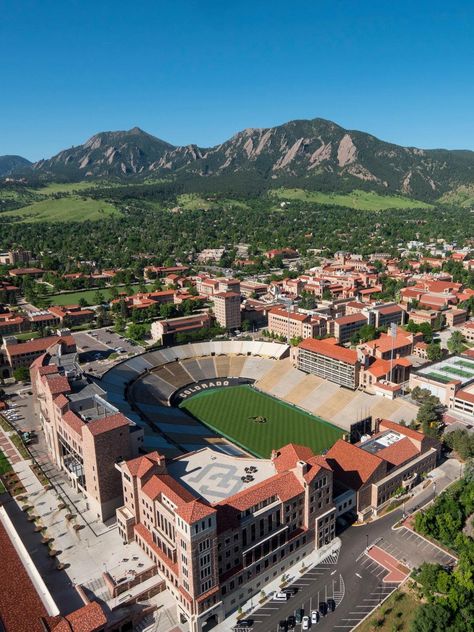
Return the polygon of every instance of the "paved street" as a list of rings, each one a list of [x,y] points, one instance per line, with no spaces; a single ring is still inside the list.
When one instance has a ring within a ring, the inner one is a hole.
[[[441,549],[405,527],[395,529],[391,528],[401,520],[404,510],[409,512],[430,502],[435,494],[431,483],[426,489],[422,489],[418,495],[406,503],[405,508],[401,507],[368,525],[350,527],[340,535],[342,546],[337,559],[327,559],[303,575],[288,587],[297,587],[298,592],[286,602],[271,600],[245,618],[252,619],[254,632],[269,632],[278,629],[278,624],[300,608],[310,615],[312,609],[317,609],[320,602],[332,597],[336,605],[335,612],[322,617],[316,628],[322,632],[351,630],[398,587],[398,583],[385,581],[389,571],[365,552],[374,544],[383,552],[388,553],[411,570],[424,562],[452,565],[455,561],[453,557]],[[453,459],[449,459],[433,472],[437,483],[436,495],[459,475],[459,463]]]

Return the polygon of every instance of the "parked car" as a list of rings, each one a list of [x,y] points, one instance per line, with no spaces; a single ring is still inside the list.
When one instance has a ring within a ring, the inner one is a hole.
[[[290,597],[290,595],[288,593],[284,592],[276,592],[274,595],[273,599],[279,601],[287,601]]]
[[[319,622],[319,614],[317,610],[312,610],[311,615],[311,623],[313,623],[315,624]]]
[[[328,606],[326,602],[324,601],[319,603],[319,612],[321,616],[326,616],[328,611]]]
[[[281,591],[287,593],[292,596],[296,595],[298,591],[298,588],[296,587],[289,587],[284,589]]]
[[[296,624],[296,620],[294,615],[290,615],[287,619],[288,628],[289,630],[293,630],[295,628]]]
[[[296,621],[297,624],[301,624],[304,615],[304,611],[302,608],[298,608],[295,613],[295,617]]]
[[[253,625],[253,620],[249,619],[241,619],[234,627],[234,629],[238,629],[239,630],[243,628],[251,628]]]
[[[305,615],[302,619],[302,625],[301,629],[304,630],[309,630],[311,625],[311,622],[309,616]]]
[[[334,612],[336,607],[336,604],[334,599],[332,598],[328,598],[327,601],[328,611],[330,612]]]
[[[287,624],[286,620],[282,620],[279,622],[278,631],[279,632],[287,632]]]

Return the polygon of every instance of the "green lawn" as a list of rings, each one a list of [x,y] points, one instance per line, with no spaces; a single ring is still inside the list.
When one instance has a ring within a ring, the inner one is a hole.
[[[18,221],[26,223],[51,222],[80,221],[94,221],[106,218],[115,215],[120,215],[119,211],[110,203],[100,200],[96,200],[89,198],[83,198],[73,195],[61,198],[48,198],[14,210],[3,212],[0,217],[13,217],[18,218]]]
[[[112,296],[111,288],[94,288],[96,289],[85,290],[81,290],[74,292],[64,293],[52,295],[47,297],[51,305],[56,305],[61,306],[65,305],[78,304],[81,299],[85,299],[89,305],[94,305],[95,297],[98,290],[106,300],[111,300]],[[125,291],[125,285],[117,285],[118,292]],[[131,285],[133,293],[138,293],[138,285]],[[147,291],[151,291],[152,287],[152,284],[147,284]]]
[[[215,202],[209,201],[202,197],[197,194],[191,193],[182,194],[177,196],[178,204],[179,206],[186,210],[200,210],[198,209],[208,210],[216,206]]]
[[[0,475],[4,474],[12,470],[12,467],[6,456],[0,450]]]
[[[25,341],[35,339],[40,337],[40,336],[39,332],[35,331],[31,331],[31,332],[18,333],[14,334],[17,339],[20,340]]]
[[[273,195],[282,200],[296,200],[321,204],[344,206],[359,210],[383,210],[397,208],[405,209],[408,208],[430,208],[433,206],[426,203],[401,196],[388,196],[380,195],[374,192],[355,190],[347,194],[326,193],[322,192],[308,191],[301,189],[280,188],[271,192]]]
[[[333,445],[336,440],[342,437],[343,431],[319,418],[313,416],[265,394],[259,392],[248,385],[202,392],[182,402],[180,406],[205,424],[258,457],[269,458],[272,450],[291,442],[311,447],[315,453],[319,453]],[[259,416],[267,418],[267,423],[259,423],[249,418]]]

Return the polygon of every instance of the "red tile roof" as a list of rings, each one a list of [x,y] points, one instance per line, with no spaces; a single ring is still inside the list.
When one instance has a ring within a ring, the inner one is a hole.
[[[133,459],[126,461],[125,465],[132,476],[137,476],[140,478],[142,477],[151,469],[158,463],[160,463],[162,457],[156,450],[145,455],[137,457]]]
[[[456,394],[456,398],[467,402],[474,403],[474,394],[464,390],[459,390]]]
[[[0,521],[0,543],[2,572],[0,574],[0,619],[7,632],[44,632],[44,628],[41,622],[41,617],[46,616],[47,612],[9,536],[2,523]]]
[[[50,376],[46,376],[42,379],[46,379],[49,390],[52,395],[58,395],[62,393],[70,393],[71,389],[68,378],[61,375],[52,375]]]
[[[69,347],[73,347],[75,350],[75,341],[72,335],[68,335],[64,336],[53,336],[42,338],[40,338],[26,342],[7,345],[6,348],[10,356],[14,356],[29,353],[38,353],[47,351],[52,346],[56,344],[63,343]]]
[[[367,323],[367,319],[364,315],[357,313],[353,313],[355,314],[351,314],[337,318],[334,321],[335,324],[342,325],[351,324],[357,322],[363,323]]]
[[[96,419],[86,424],[87,429],[88,428],[92,435],[96,436],[103,433],[122,427],[128,426],[129,422],[125,416],[121,413],[117,413],[100,419]]]
[[[77,434],[81,435],[82,431],[82,427],[86,424],[72,411],[68,410],[63,414],[62,418],[70,428],[76,432]]]
[[[423,433],[416,431],[412,429],[407,426],[403,426],[395,422],[390,420],[382,419],[379,423],[379,430],[393,430],[405,436],[417,441],[421,441],[426,437]]]
[[[378,311],[381,314],[386,315],[393,314],[397,313],[397,314],[404,311],[402,308],[397,305],[392,305],[394,306],[389,306],[380,308]]]
[[[277,472],[284,472],[294,468],[296,465],[297,461],[303,461],[307,462],[314,456],[314,452],[308,447],[291,443],[278,450],[273,457],[273,462]]]
[[[378,451],[376,455],[394,466],[398,466],[421,454],[419,450],[407,436],[399,441],[389,446]]]
[[[269,314],[273,314],[292,320],[302,322],[309,320],[309,315],[301,314],[293,312],[289,312],[286,310],[276,307],[269,310]]]
[[[320,340],[309,338],[304,340],[299,344],[299,348],[314,352],[349,364],[355,365],[358,360],[356,351],[339,346],[334,338]]]
[[[179,505],[176,510],[175,513],[183,519],[186,523],[191,524],[198,521],[215,514],[217,510],[196,499],[195,499],[187,503]]]
[[[329,466],[333,471],[337,478],[352,489],[357,490],[365,484],[374,474],[380,468],[382,471],[383,462],[380,458],[358,447],[340,439],[332,446],[325,456]]]
[[[238,511],[243,511],[275,495],[283,502],[293,498],[304,491],[302,485],[293,472],[286,472],[277,474],[238,493],[222,501],[215,506],[224,505],[232,508]]]
[[[142,488],[142,491],[152,500],[159,498],[163,494],[174,504],[177,506],[188,503],[196,499],[196,497],[171,476],[167,474],[159,474],[161,475],[151,477]]]
[[[96,632],[103,629],[107,622],[107,618],[102,608],[98,602],[93,601],[67,615],[55,617],[45,621],[46,628],[50,632]]]

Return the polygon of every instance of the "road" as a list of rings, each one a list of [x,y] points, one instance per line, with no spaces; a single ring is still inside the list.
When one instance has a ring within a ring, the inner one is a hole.
[[[362,526],[352,526],[340,534],[342,545],[337,559],[329,558],[303,575],[291,585],[297,588],[298,592],[286,602],[271,600],[247,617],[254,621],[252,631],[263,632],[277,631],[280,621],[295,613],[296,609],[301,608],[309,615],[312,609],[317,609],[320,602],[332,597],[336,604],[336,610],[320,620],[316,628],[322,632],[348,632],[377,607],[381,601],[397,588],[398,584],[383,582],[388,571],[366,555],[366,547],[376,543],[381,548],[395,557],[410,569],[417,567],[424,561],[445,564],[454,564],[455,558],[406,528],[391,529],[402,518],[403,510],[411,511],[418,506],[423,506],[433,498],[434,491],[431,485],[404,505],[370,524]],[[442,467],[437,478],[439,491],[455,479],[459,472],[457,463],[448,463]]]

